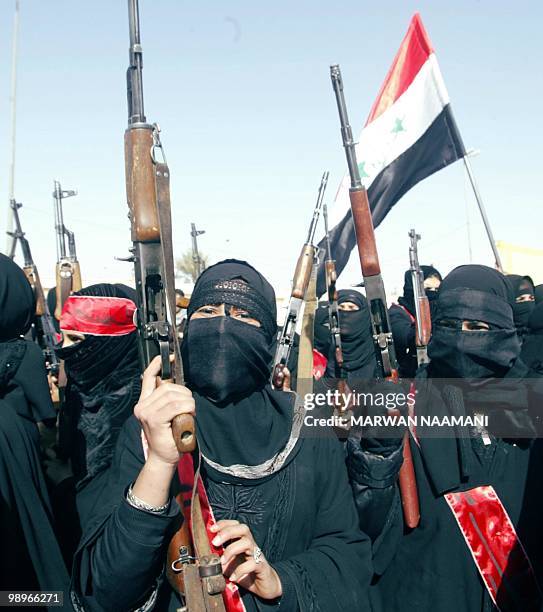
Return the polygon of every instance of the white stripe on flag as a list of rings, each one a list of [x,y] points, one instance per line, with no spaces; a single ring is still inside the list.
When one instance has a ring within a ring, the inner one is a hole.
[[[362,182],[367,189],[380,172],[419,140],[450,100],[435,56],[432,52],[407,90],[382,114],[363,129],[356,148],[357,158],[361,172]],[[350,185],[350,175],[346,174],[341,182],[337,192],[334,205],[330,211],[330,226],[335,226],[343,219],[350,206],[348,194]]]

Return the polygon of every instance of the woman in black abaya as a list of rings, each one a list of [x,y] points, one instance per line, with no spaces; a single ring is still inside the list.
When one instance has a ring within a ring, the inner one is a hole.
[[[428,348],[430,364],[417,373],[415,415],[440,418],[484,416],[488,417],[488,427],[455,426],[454,436],[417,425],[417,441],[410,437],[421,515],[419,526],[411,531],[404,526],[399,496],[395,481],[402,462],[401,437],[377,439],[352,435],[348,442],[348,465],[362,528],[370,532],[374,541],[375,597],[388,612],[419,610],[445,612],[494,610],[494,599],[503,612],[540,609],[543,568],[541,515],[543,511],[540,476],[543,447],[536,436],[537,414],[541,412],[540,378],[534,379],[520,357],[520,344],[516,332],[507,281],[501,273],[486,266],[459,266],[444,279],[436,307],[432,338]],[[483,557],[483,549],[493,558],[484,568],[488,591],[474,562]],[[464,537],[475,542],[472,553]],[[388,494],[388,513],[384,508]]]
[[[40,462],[40,444],[37,424],[55,419],[55,412],[50,398],[43,356],[37,345],[22,338],[30,327],[35,311],[35,302],[32,290],[23,272],[11,259],[0,254],[0,541],[3,549],[0,555],[0,591],[26,590],[63,591],[66,598],[69,579],[55,536],[49,498]]]
[[[197,436],[203,459],[201,469],[211,508],[218,523],[211,529],[214,546],[224,546],[222,571],[239,588],[245,610],[367,610],[366,591],[370,579],[369,540],[357,529],[357,517],[347,479],[341,447],[333,437],[306,439],[300,435],[303,419],[302,407],[293,393],[272,390],[269,383],[276,335],[275,295],[270,284],[246,262],[227,260],[207,269],[198,280],[191,298],[182,348],[183,362],[187,387],[165,383],[154,389],[159,363],[153,362],[144,376],[141,399],[121,435],[105,494],[96,502],[94,519],[84,536],[75,562],[74,598],[88,610],[129,610],[156,598],[155,610],[172,611],[181,607],[180,599],[162,578],[172,526],[179,511],[172,496],[172,487],[178,486],[178,454],[172,439],[170,421],[176,414],[196,412]],[[142,426],[148,448],[145,455],[142,446]]]
[[[376,366],[375,353],[372,336],[370,315],[366,298],[359,292],[354,289],[343,289],[338,291],[338,303],[341,344],[343,356],[343,364],[341,372],[338,371],[333,349],[330,350],[326,376],[331,378],[339,376],[350,382],[355,380],[372,379],[375,375]]]

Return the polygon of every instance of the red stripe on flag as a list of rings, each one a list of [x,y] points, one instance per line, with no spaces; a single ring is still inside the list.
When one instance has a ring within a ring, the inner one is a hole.
[[[366,125],[373,121],[390,107],[408,88],[430,55],[433,51],[432,44],[417,12],[412,19],[407,33],[402,43],[371,110]]]

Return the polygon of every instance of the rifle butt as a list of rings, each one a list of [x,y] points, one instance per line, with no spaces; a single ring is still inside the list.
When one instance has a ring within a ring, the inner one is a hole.
[[[380,266],[378,257],[372,218],[366,191],[364,187],[356,189],[351,189],[349,193],[353,220],[358,247],[359,257],[362,271],[364,278],[380,274]]]

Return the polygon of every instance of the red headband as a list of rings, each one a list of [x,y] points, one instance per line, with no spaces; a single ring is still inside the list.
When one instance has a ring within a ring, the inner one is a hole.
[[[129,334],[135,330],[134,315],[136,306],[131,299],[115,297],[81,296],[72,295],[66,301],[63,307],[60,322],[60,328],[65,332],[77,332],[85,334],[103,336],[120,336]]]

